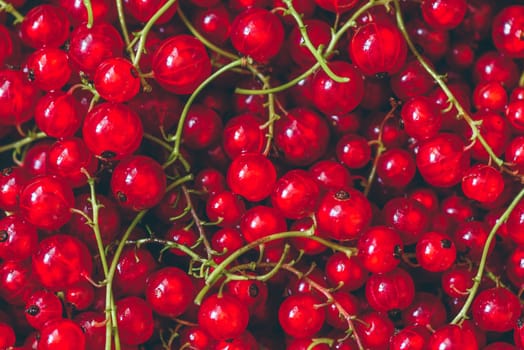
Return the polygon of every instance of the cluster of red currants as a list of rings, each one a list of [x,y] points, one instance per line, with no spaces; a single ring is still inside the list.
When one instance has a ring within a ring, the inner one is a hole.
[[[0,350],[131,350],[135,349],[238,350],[388,350],[507,350],[524,348],[524,323],[521,295],[524,290],[524,39],[524,5],[511,0],[89,0],[0,0],[0,243]]]

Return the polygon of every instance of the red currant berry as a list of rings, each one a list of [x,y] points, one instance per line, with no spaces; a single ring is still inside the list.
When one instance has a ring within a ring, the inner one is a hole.
[[[427,347],[428,350],[458,349],[467,350],[475,350],[479,348],[474,332],[470,329],[451,324],[440,327],[430,336]]]
[[[404,129],[408,135],[418,140],[423,140],[436,136],[440,129],[442,124],[442,115],[438,112],[437,107],[429,97],[421,96],[417,96],[408,100],[402,105],[401,116]]]
[[[387,348],[390,339],[394,332],[394,326],[392,321],[385,314],[374,312],[369,312],[359,316],[358,321],[354,323],[355,330],[363,346],[368,349],[383,349]]]
[[[282,153],[284,159],[289,164],[302,166],[309,165],[320,158],[326,151],[328,144],[330,134],[328,125],[326,119],[322,117],[312,110],[300,107],[288,111],[288,112],[275,122],[274,131],[275,144]]]
[[[115,168],[111,177],[111,190],[113,195],[122,207],[138,211],[151,208],[158,204],[164,196],[166,188],[166,176],[161,165],[150,157],[139,155],[124,158]]]
[[[372,274],[366,283],[365,290],[366,299],[371,307],[377,311],[383,311],[402,310],[406,308],[413,302],[415,295],[415,285],[413,279],[409,273],[399,267],[388,272],[379,274]]]
[[[234,48],[243,55],[251,57],[257,62],[263,63],[267,62],[279,52],[284,40],[284,28],[278,16],[274,13],[262,8],[256,8],[254,7],[246,10],[237,15],[231,25],[231,42]]]
[[[326,312],[324,308],[320,306],[321,302],[314,294],[308,293],[303,293],[290,296],[285,299],[279,307],[278,316],[279,322],[281,326],[286,334],[295,338],[305,338],[314,336],[323,326],[326,316]]]
[[[379,158],[377,164],[377,174],[384,185],[393,187],[402,188],[410,184],[415,175],[416,169],[415,161],[413,155],[409,152],[400,148],[391,148],[382,153]]]
[[[240,229],[244,238],[248,242],[252,242],[258,239],[277,233],[285,232],[288,227],[284,218],[278,210],[272,207],[260,205],[251,208],[245,212],[240,221]]]
[[[176,94],[190,94],[211,74],[211,62],[204,45],[197,39],[189,35],[184,34],[171,37],[163,41],[153,56],[152,67],[155,79],[165,89]]]
[[[399,29],[390,20],[376,20],[358,27],[352,37],[348,50],[352,60],[357,67],[367,76],[376,76],[380,77],[386,74],[390,75],[399,71],[405,63],[407,55],[407,45]]]
[[[400,262],[400,255],[403,251],[403,244],[398,232],[392,228],[385,226],[375,226],[370,228],[359,238],[357,246],[358,250],[358,256],[362,262],[363,266],[369,271],[376,273],[385,273],[393,270]]]
[[[292,60],[300,66],[307,67],[316,63],[316,60],[308,48],[306,47],[305,42],[298,26],[292,29],[287,39],[289,47],[288,49]],[[304,23],[308,35],[314,47],[318,48],[321,44],[324,48],[328,45],[332,35],[330,26],[325,22],[320,20],[312,19],[304,21]]]
[[[320,7],[328,11],[333,12],[338,14],[350,11],[352,9],[358,4],[358,0],[344,0],[340,1],[330,0],[315,0],[315,3]]]
[[[371,222],[372,214],[371,206],[367,198],[360,192],[354,189],[349,188],[342,190],[332,190],[328,192],[321,198],[315,214],[320,232],[336,240],[351,240],[357,238],[361,232],[367,228]]]
[[[71,217],[71,210],[74,206],[74,197],[71,187],[60,178],[53,176],[41,176],[34,179],[26,185],[20,194],[20,210],[23,217],[28,221],[39,229],[54,230],[58,229],[66,224]]]
[[[38,330],[42,329],[47,322],[54,320],[62,319],[62,315],[63,309],[61,300],[53,293],[45,290],[38,290],[31,294],[26,302],[25,311],[25,317],[28,323],[34,328]]]
[[[123,58],[117,57],[113,58],[109,58],[101,62],[96,69],[93,81],[94,87],[101,97],[111,102],[122,102],[129,101],[138,94],[140,87],[140,80],[138,72],[131,62]]]
[[[123,249],[117,264],[114,279],[114,286],[119,295],[124,296],[139,296],[143,295],[146,287],[146,281],[149,275],[158,268],[155,259],[149,251],[145,248],[127,247]]]
[[[309,215],[315,211],[318,200],[319,187],[312,175],[304,170],[296,169],[288,172],[278,179],[275,185],[271,198],[272,205],[281,212],[284,217],[291,219],[299,219]]]
[[[30,180],[30,175],[24,167],[9,167],[4,169],[0,173],[0,209],[7,211],[16,211],[19,207],[19,195],[22,190]]]
[[[242,114],[229,119],[224,128],[222,135],[222,144],[225,152],[229,158],[233,159],[243,153],[262,153],[266,140],[264,131],[262,130],[263,120],[252,114]]]
[[[16,340],[16,336],[13,328],[8,324],[4,322],[0,322],[0,348],[5,349],[9,349],[13,347],[14,347]]]
[[[329,67],[337,76],[348,79],[348,81],[339,83],[330,78],[323,70],[318,71],[314,76],[311,85],[313,101],[316,108],[323,113],[328,115],[333,114],[345,114],[353,110],[362,102],[364,95],[364,81],[361,72],[355,66],[343,61],[333,61],[328,64]]]
[[[70,67],[68,55],[61,49],[46,47],[32,53],[26,60],[23,70],[27,75],[29,80],[40,89],[45,91],[60,90],[70,79],[72,69]]]
[[[524,6],[520,5],[514,5],[506,7],[496,15],[493,21],[492,28],[492,36],[493,42],[499,52],[510,57],[519,58],[524,58],[524,44],[522,31],[524,27]]]
[[[358,255],[349,257],[345,254],[341,252],[337,252],[329,257],[326,263],[325,272],[327,279],[332,286],[338,288],[342,291],[353,291],[362,287],[368,279],[369,273],[364,267],[361,259]]]
[[[4,260],[24,260],[30,257],[37,247],[38,243],[38,233],[36,227],[29,223],[20,216],[16,214],[0,219],[0,258]]]
[[[152,309],[143,299],[135,296],[130,296],[116,301],[117,321],[119,332],[121,342],[128,345],[136,345],[141,344],[150,339],[154,331],[154,321]]]
[[[474,107],[478,110],[483,110],[485,109],[497,112],[503,112],[505,109],[508,102],[508,96],[506,90],[503,85],[499,82],[485,82],[477,84],[473,92],[473,103]]]
[[[371,148],[367,139],[357,134],[346,134],[339,139],[336,146],[336,154],[339,161],[351,169],[364,167],[371,159]]]
[[[195,289],[192,281],[185,271],[175,267],[165,267],[153,273],[148,277],[145,291],[146,299],[153,309],[154,312],[160,315],[173,318],[183,314],[190,305],[195,295]]]
[[[427,271],[436,272],[444,271],[450,268],[456,260],[456,247],[451,237],[443,233],[435,232],[427,232],[420,238],[416,245],[416,254],[417,260],[421,267]]]
[[[478,326],[483,330],[497,332],[504,332],[512,330],[521,314],[520,302],[516,295],[507,289],[501,287],[497,287],[481,291],[475,298],[472,305],[472,312],[473,318]]]
[[[39,245],[32,258],[33,266],[36,275],[44,287],[53,290],[59,290],[71,286],[85,278],[89,278],[93,268],[93,264],[90,252],[85,244],[78,239],[72,236],[64,234],[54,234],[40,241]]]
[[[53,91],[48,93],[39,99],[36,105],[34,115],[35,122],[38,128],[48,136],[58,138],[63,138],[70,137],[76,134],[82,123],[83,117],[83,111],[81,106],[77,99],[70,94],[65,93],[61,91]]]
[[[234,159],[228,168],[226,177],[228,186],[233,192],[238,194],[252,202],[257,202],[262,200],[269,196],[273,190],[276,180],[276,170],[272,162],[262,154],[256,153],[244,153]]]
[[[487,203],[494,202],[502,193],[504,189],[504,181],[501,173],[493,167],[483,164],[476,164],[465,172],[462,179],[462,189],[465,196],[471,199],[476,200],[482,203]]]
[[[69,35],[69,30],[70,24],[68,14],[60,7],[48,4],[44,4],[33,7],[25,16],[20,26],[19,31],[19,36],[26,45],[36,49],[43,47],[59,47],[65,42]]]
[[[142,141],[143,133],[143,129],[141,121],[137,113],[126,105],[118,103],[103,103],[94,107],[86,116],[84,120],[82,130],[83,138],[89,150],[95,155],[112,160],[117,160],[131,154],[136,151]]]
[[[424,20],[432,27],[439,30],[448,30],[457,27],[463,20],[466,14],[468,5],[466,0],[424,0],[421,5],[421,10]]]
[[[321,187],[322,190],[329,189],[335,189],[351,187],[353,182],[351,175],[347,168],[342,165],[338,162],[333,160],[321,160],[312,165],[309,171],[313,176],[317,182]]]
[[[167,0],[123,0],[124,6],[128,13],[132,16],[138,21],[144,23],[148,22],[151,18],[154,15],[166,4]],[[157,25],[166,23],[173,17],[176,12],[176,5],[171,5],[155,22]]]
[[[198,312],[198,324],[216,340],[223,340],[235,338],[239,336],[246,330],[249,319],[249,314],[247,306],[239,300],[231,295],[225,294],[222,295],[214,294],[206,298],[201,305]]]
[[[0,70],[0,125],[19,125],[31,119],[33,115],[34,109],[39,96],[39,92],[34,85],[29,83],[22,72],[8,69]]]
[[[40,338],[38,342],[38,350],[71,350],[86,349],[86,338],[82,330],[78,324],[68,319],[59,319],[61,320],[56,320],[46,323],[40,332]]]
[[[218,143],[223,128],[222,121],[219,115],[212,109],[203,105],[197,104],[193,104],[190,109],[185,120],[183,130],[182,132],[184,145],[190,149],[202,149],[209,148]]]

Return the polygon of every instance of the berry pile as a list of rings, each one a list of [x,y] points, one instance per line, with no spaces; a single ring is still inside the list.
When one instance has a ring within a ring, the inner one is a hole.
[[[0,207],[0,350],[131,350],[135,349],[238,350],[381,350],[524,349],[524,199],[524,6],[515,0],[57,0],[42,1],[0,0]]]

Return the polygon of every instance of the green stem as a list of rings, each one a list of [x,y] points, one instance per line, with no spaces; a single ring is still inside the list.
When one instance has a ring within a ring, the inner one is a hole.
[[[116,4],[119,22],[123,36],[125,44],[126,44],[127,50],[132,60],[134,60],[134,52],[130,46],[130,38],[126,22],[124,9],[122,0],[116,0]]]
[[[107,278],[109,270],[106,257],[101,233],[99,223],[99,211],[100,207],[96,196],[95,183],[95,179],[88,174],[87,171],[85,173],[88,178],[88,182],[90,189],[90,199],[92,210],[92,227],[96,240],[98,250],[103,270],[104,277]]]
[[[147,36],[149,32],[158,19],[172,6],[174,5],[177,0],[168,0],[148,21],[144,26],[140,32],[140,40],[139,40],[135,58],[134,57],[133,64],[136,67],[138,67],[142,54],[145,49],[145,45]]]
[[[232,60],[238,60],[239,58],[238,56],[222,49],[212,43],[199,33],[196,29],[192,24],[183,11],[180,6],[180,3],[178,3],[177,12],[182,21],[191,33],[194,36],[202,42],[207,48],[216,53],[224,57],[226,57]]]
[[[83,0],[83,4],[86,9],[87,15],[87,28],[90,29],[92,28],[94,20],[93,11],[92,7],[91,0]]]
[[[189,181],[193,180],[194,177],[193,174],[189,174],[177,179],[167,186],[165,193],[167,193],[174,189],[175,188]]]
[[[115,346],[116,350],[120,350],[120,342],[118,332],[116,309],[115,307],[113,294],[112,290],[114,277],[119,259],[129,237],[132,232],[146,213],[148,210],[141,210],[135,217],[126,230],[115,251],[106,279],[106,312],[109,312],[111,316],[111,320],[106,320],[106,337],[105,350],[111,350],[111,334],[114,334]]]
[[[31,133],[26,137],[17,141],[11,143],[6,145],[0,146],[0,153],[10,150],[15,149],[20,149],[20,148],[33,142],[34,141],[45,138],[48,136],[43,132],[39,132],[37,133]]]
[[[21,23],[24,19],[24,16],[10,3],[5,2],[4,0],[0,0],[0,12],[4,11],[10,14],[15,18],[14,23],[15,24]]]
[[[274,241],[294,237],[311,237],[313,233],[312,229],[307,231],[292,231],[277,233],[260,238],[248,244],[233,252],[228,256],[217,266],[213,270],[206,279],[206,283],[195,298],[195,304],[199,305],[208,291],[219,279],[229,265],[234,262],[237,258],[251,250],[263,244]]]
[[[216,71],[200,84],[190,96],[186,102],[183,109],[178,123],[177,128],[175,135],[170,138],[170,141],[174,141],[174,146],[168,160],[164,163],[163,167],[166,168],[177,160],[179,156],[181,143],[182,139],[182,134],[185,121],[190,108],[198,95],[205,87],[215,79],[221,75],[225,72],[233,68],[241,66],[245,64],[245,59],[240,58],[222,67]]]
[[[500,217],[496,221],[489,234],[484,245],[481,259],[479,263],[478,270],[473,280],[474,281],[473,285],[469,290],[468,296],[462,308],[451,322],[451,324],[457,324],[466,318],[470,307],[474,300],[481,283],[491,244],[498,230],[507,220],[509,216],[520,201],[524,196],[524,189],[521,189],[520,191]]]
[[[169,151],[173,150],[170,144],[155,136],[151,134],[145,132],[143,135],[144,138],[153,142],[159,145],[165,149]]]
[[[524,70],[521,74],[519,81],[519,87],[524,87]]]
[[[468,124],[472,132],[472,140],[477,140],[483,147],[488,154],[491,160],[500,167],[504,165],[504,161],[497,156],[493,151],[491,147],[482,135],[477,127],[477,123],[461,105],[442,78],[426,61],[417,50],[407,32],[400,7],[399,0],[393,0],[395,5],[396,19],[398,27],[401,31],[406,41],[408,46],[413,54],[429,75],[434,79],[456,109],[457,109],[458,115],[462,117]]]
[[[310,38],[307,32],[307,28],[304,23],[301,16],[294,8],[291,0],[284,0],[289,12],[295,20],[297,24],[299,29],[305,45],[309,50],[324,71],[330,78],[336,82],[341,83],[345,83],[350,80],[346,77],[341,77],[336,75],[328,66],[326,60],[327,55],[322,55],[321,50],[315,47]]]

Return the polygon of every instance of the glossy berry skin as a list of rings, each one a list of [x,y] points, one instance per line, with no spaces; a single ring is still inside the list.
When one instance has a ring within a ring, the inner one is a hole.
[[[31,294],[26,302],[25,309],[25,317],[30,326],[38,330],[42,329],[45,324],[50,321],[60,319],[62,318],[63,309],[61,300],[53,293],[45,290],[38,290]]]
[[[279,308],[278,315],[279,322],[285,333],[290,336],[296,338],[304,338],[314,336],[323,326],[326,316],[325,308],[317,306],[321,304],[321,302],[314,294],[308,293],[303,293],[287,297],[281,304]]]
[[[232,192],[240,195],[249,201],[256,202],[263,200],[271,194],[277,177],[275,168],[272,162],[262,154],[256,153],[245,153],[235,158],[229,166],[226,176],[227,183]]]
[[[142,247],[138,248],[129,246],[124,248],[117,263],[114,280],[114,285],[117,295],[124,296],[139,296],[143,295],[146,287],[146,282],[148,278],[157,268],[158,264],[152,254],[146,249]]]
[[[359,252],[358,255],[361,260],[363,265],[368,271],[376,273],[386,273],[393,270],[400,262],[400,254],[402,254],[403,244],[398,232],[392,228],[385,226],[373,226],[361,235],[358,241],[357,246]]]
[[[262,8],[250,8],[237,15],[231,25],[231,30],[230,39],[234,48],[243,55],[251,57],[254,61],[262,63],[268,62],[272,58],[279,52],[284,40],[284,28],[278,16],[272,12]]]
[[[423,269],[433,272],[439,272],[444,271],[451,267],[455,261],[457,253],[456,251],[456,247],[452,239],[447,234],[436,232],[427,232],[421,236],[421,237],[417,243],[416,248],[416,253],[417,261]]]
[[[222,120],[215,110],[204,105],[198,104],[193,104],[189,110],[185,120],[182,133],[183,135],[183,142],[186,147],[192,150],[204,149],[209,148],[217,144],[223,129]]]
[[[5,349],[7,349],[14,346],[15,345],[16,337],[14,330],[10,325],[4,322],[0,322],[0,348]]]
[[[192,347],[196,349],[212,349],[212,347],[215,343],[215,340],[205,331],[201,327],[197,326],[193,326],[189,327],[185,327],[181,330],[180,335],[180,342],[181,347],[186,346]]]
[[[27,184],[20,194],[20,212],[25,219],[39,229],[52,230],[58,229],[67,223],[72,215],[70,209],[74,207],[74,197],[71,187],[65,183],[63,179],[53,176],[41,176],[35,178]]]
[[[111,190],[118,203],[123,207],[138,211],[151,208],[159,203],[163,197],[166,189],[166,176],[161,165],[150,157],[139,155],[124,158],[114,169],[111,179]]]
[[[183,314],[190,305],[195,295],[195,289],[191,280],[185,271],[175,267],[165,267],[156,271],[149,276],[147,280],[145,293],[146,297],[146,301],[150,304],[154,312],[162,316],[174,318]]]
[[[411,304],[402,311],[402,320],[405,325],[421,326],[427,329],[435,329],[446,324],[447,318],[447,310],[439,296],[425,292],[417,292]]]
[[[121,342],[128,345],[137,345],[146,342],[153,335],[154,329],[154,322],[152,309],[142,298],[131,296],[116,301],[117,317],[117,321]]]
[[[510,57],[517,58],[524,58],[524,43],[522,39],[522,31],[524,27],[524,5],[512,5],[514,6],[509,6],[500,11],[494,19],[492,27],[492,39],[498,51]]]
[[[438,30],[448,30],[457,27],[462,21],[466,14],[468,5],[466,0],[424,0],[421,5],[421,10],[424,20],[432,27]]]
[[[10,32],[5,25],[0,25],[0,36],[3,38],[0,42],[0,64],[3,65],[8,58],[13,54],[13,41]]]
[[[21,306],[25,305],[27,299],[34,290],[41,287],[36,280],[34,275],[32,265],[30,260],[18,261],[13,260],[0,263],[0,295],[4,300],[13,305]]]
[[[439,133],[436,136],[421,143],[416,158],[417,167],[424,180],[431,185],[437,187],[452,187],[460,182],[465,171],[468,167],[470,162],[470,157],[469,152],[465,151],[465,146],[464,142],[459,136],[449,133]]]
[[[269,235],[277,233],[286,232],[287,226],[285,219],[277,209],[269,206],[258,205],[251,208],[245,212],[241,219],[239,226],[243,236],[246,241],[251,242]],[[281,241],[276,241],[273,243],[281,243]]]
[[[434,82],[429,75],[425,74],[425,70],[418,60],[412,59],[407,61],[405,65],[395,74],[391,77],[390,82],[391,88],[396,96],[401,100],[406,101],[413,97],[426,95],[434,87]],[[427,58],[422,58],[429,63]]]
[[[418,140],[423,140],[436,136],[442,125],[442,116],[439,112],[437,107],[429,97],[423,96],[417,96],[408,100],[402,105],[401,116],[404,128],[404,129],[408,135]]]
[[[462,181],[462,189],[466,197],[476,200],[482,203],[487,203],[494,202],[502,193],[504,189],[504,180],[501,173],[497,170],[494,167],[482,164],[476,164],[465,172]]]
[[[67,319],[62,319],[58,320],[55,320],[48,323],[41,329],[39,338],[37,350],[72,350],[85,349],[86,343],[86,338],[80,326],[71,320]]]
[[[183,34],[171,37],[162,42],[153,57],[152,66],[155,79],[163,88],[176,94],[189,94],[207,78],[211,72],[211,63],[204,45],[197,39],[192,36]]]
[[[38,244],[38,233],[36,227],[35,227],[20,216],[21,215],[14,214],[0,219],[0,259],[7,260],[24,260],[30,257],[35,250]]]
[[[32,261],[35,274],[41,282],[43,286],[51,290],[59,290],[73,285],[86,277],[90,277],[93,267],[91,255],[86,245],[78,239],[72,236],[64,234],[55,234],[44,239],[40,242],[37,249],[32,256]]]
[[[299,107],[290,110],[275,122],[274,127],[274,140],[275,144],[282,153],[285,161],[292,165],[301,166],[309,165],[320,158],[326,151],[330,135],[329,128],[326,119],[322,117],[311,109]]]
[[[141,121],[137,113],[126,105],[118,103],[108,103],[100,104],[94,107],[86,116],[83,123],[82,130],[83,138],[89,150],[94,154],[110,160],[118,160],[136,151],[142,141],[143,133],[143,129]]]
[[[409,152],[400,148],[391,148],[381,154],[377,163],[377,174],[384,185],[399,188],[405,187],[412,182],[416,172],[416,164],[413,155]]]
[[[394,334],[394,326],[392,321],[388,318],[386,314],[375,312],[368,312],[358,317],[361,322],[354,322],[355,329],[360,339],[363,346],[368,349],[383,349],[388,346],[390,337]]]
[[[341,1],[327,0],[315,0],[315,3],[320,7],[328,11],[333,12],[338,14],[343,13],[349,11],[353,8],[358,4],[358,0],[345,0]]]
[[[328,115],[333,114],[345,114],[356,108],[360,103],[364,96],[364,83],[362,74],[355,66],[344,61],[331,61],[328,65],[331,70],[338,76],[344,78],[348,78],[349,82],[339,83],[333,80],[322,70],[316,72],[311,83],[313,102],[316,108],[321,112]]]
[[[473,285],[474,272],[466,268],[462,267],[454,267],[449,269],[442,274],[441,279],[442,283],[441,283],[443,291],[448,295],[452,297],[461,298],[467,296],[469,290]]]
[[[429,228],[430,222],[430,214],[425,206],[413,198],[397,197],[388,201],[384,206],[382,212],[385,224],[394,228],[400,233],[402,240],[405,244],[410,244],[416,242],[420,236],[422,234]]]
[[[229,158],[233,159],[243,153],[262,153],[266,140],[264,131],[261,127],[264,121],[255,114],[242,114],[229,119],[224,127],[222,135],[222,144],[225,152]]]
[[[317,219],[318,227],[319,231],[333,239],[344,241],[357,238],[360,233],[369,226],[371,222],[372,214],[371,205],[365,196],[360,192],[354,189],[348,189],[335,191],[335,190],[328,191],[320,200],[315,215]]]
[[[95,291],[94,287],[91,283],[86,280],[82,280],[77,283],[67,288],[64,292],[64,301],[66,305],[70,306],[75,310],[81,311],[89,308],[93,304],[95,297]]]
[[[341,252],[336,252],[328,258],[325,268],[325,274],[328,281],[332,287],[337,287],[341,291],[346,291],[348,292],[356,290],[363,286],[368,279],[369,273],[363,266],[361,259],[358,255],[349,257],[345,254]]]
[[[246,211],[244,201],[239,196],[229,191],[223,191],[212,195],[208,199],[206,205],[206,214],[210,222],[217,222],[217,225],[221,227],[233,227],[238,224],[242,215]]]
[[[381,76],[385,74],[391,75],[399,71],[405,63],[407,55],[407,45],[399,29],[388,20],[376,20],[358,27],[351,39],[349,47],[349,54],[353,62],[359,69],[363,73],[367,76]]]
[[[124,0],[123,3],[125,8],[127,12],[140,22],[145,23],[163,6],[164,6],[167,1],[165,0],[148,0],[144,1],[136,0]],[[173,16],[176,12],[176,6],[172,5],[163,15],[159,17],[155,24],[163,24],[169,21]]]
[[[19,193],[26,185],[31,180],[30,175],[24,167],[9,167],[3,169],[0,173],[0,209],[7,211],[16,211],[19,207]]]
[[[234,297],[227,294],[220,296],[217,294],[212,294],[203,301],[198,312],[198,324],[216,340],[222,340],[231,339],[240,336],[246,330],[249,319],[249,314],[247,306]]]
[[[65,93],[61,91],[52,91],[41,97],[36,104],[34,115],[35,122],[39,129],[51,137],[60,138],[70,137],[76,134],[82,124],[83,116],[83,111],[82,107],[78,101],[73,95]]]
[[[429,331],[422,327],[412,326],[410,325],[397,332],[391,337],[390,344],[390,350],[426,350],[426,345],[430,335]]]
[[[347,168],[340,163],[334,160],[321,160],[316,162],[310,167],[309,171],[320,186],[322,190],[332,189],[335,190],[343,188],[351,187],[353,180],[351,174]]]
[[[225,286],[225,291],[238,299],[247,305],[251,315],[258,307],[265,307],[266,302],[268,297],[268,288],[267,284],[261,281],[253,280],[243,280],[229,281]]]
[[[46,160],[46,167],[48,174],[57,176],[65,180],[70,187],[74,188],[82,187],[87,184],[87,176],[85,172],[93,177],[98,167],[98,161],[87,148],[84,142],[81,138],[71,137],[72,138],[63,139],[56,142],[49,148]]]
[[[299,219],[307,216],[315,211],[320,191],[319,186],[311,174],[304,170],[299,169],[295,169],[288,172],[278,179],[275,185],[271,198],[272,205],[281,212],[283,216],[289,219]]]
[[[350,169],[361,168],[368,164],[371,159],[371,148],[367,139],[361,135],[350,133],[342,136],[338,141],[336,147],[336,156],[339,161]]]
[[[138,72],[131,62],[126,59],[119,57],[109,58],[101,62],[96,69],[94,76],[93,83],[96,90],[100,95],[104,99],[111,102],[123,102],[128,101],[138,94],[140,87],[140,80]]]
[[[484,331],[505,332],[511,330],[516,324],[517,320],[521,314],[520,304],[517,296],[507,289],[500,287],[496,287],[481,291],[475,298],[472,305],[472,312],[473,318],[478,326]]]
[[[485,82],[477,84],[473,92],[473,104],[477,110],[481,110],[486,109],[498,112],[503,112],[506,108],[508,101],[508,95],[502,83],[498,82]]]
[[[386,273],[376,274],[372,274],[366,283],[365,290],[366,300],[373,309],[377,311],[382,311],[401,310],[406,308],[413,302],[415,295],[415,285],[413,279],[409,273],[399,267]]]
[[[65,42],[69,35],[69,29],[70,23],[66,12],[60,7],[47,4],[43,4],[34,7],[25,15],[24,19],[20,25],[19,32],[19,36],[25,44],[35,49],[46,47],[59,47]]]
[[[505,115],[507,119],[513,128],[520,134],[524,132],[524,101],[512,101],[505,109]]]
[[[23,70],[27,75],[29,80],[40,89],[46,91],[59,90],[69,81],[72,70],[69,63],[69,59],[67,53],[60,49],[54,48],[43,48],[32,53],[26,60]]]
[[[71,34],[69,48],[69,56],[74,66],[80,70],[90,74],[93,74],[100,63],[106,59],[113,57],[118,57],[122,55],[124,48],[124,43],[118,31],[112,25],[103,22],[96,23],[89,29],[85,23],[78,26]]]
[[[478,128],[480,133],[491,148],[494,154],[498,156],[502,155],[510,139],[511,129],[510,125],[506,119],[498,113],[491,111],[476,112],[472,117],[473,119],[482,123]],[[476,140],[471,149],[471,154],[472,158],[486,163],[489,159],[489,155],[478,140]],[[469,129],[464,133],[469,138],[472,134],[471,129]]]
[[[32,84],[30,84],[22,72],[8,69],[0,70],[0,125],[19,125],[31,119],[33,114],[34,108],[39,96],[38,89]]]
[[[218,5],[208,8],[196,10],[193,19],[193,23],[196,29],[205,37],[215,44],[222,45],[229,39],[231,28],[231,17],[229,9],[222,4],[218,4]]]
[[[479,348],[474,332],[468,328],[450,324],[439,328],[430,336],[427,347],[428,350],[460,350],[458,349],[467,350],[474,350]]]

